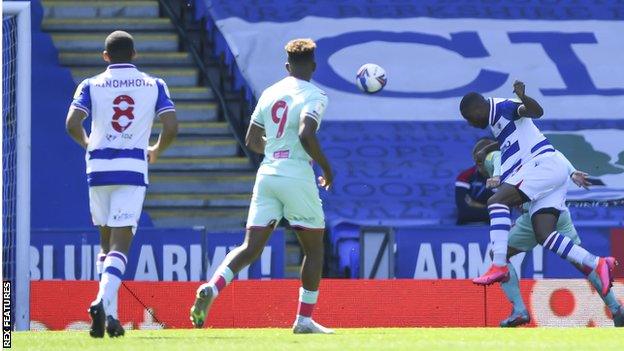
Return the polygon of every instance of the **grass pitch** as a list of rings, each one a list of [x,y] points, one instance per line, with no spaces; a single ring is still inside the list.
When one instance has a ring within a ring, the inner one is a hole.
[[[125,337],[116,339],[91,339],[86,332],[17,332],[13,334],[13,348],[17,350],[113,350],[118,351],[135,350],[156,351],[187,350],[272,350],[423,350],[495,350],[499,351],[520,350],[524,351],[533,350],[598,350],[603,351],[624,349],[624,330],[611,328],[558,328],[554,329],[536,328],[505,329],[483,328],[413,329],[371,328],[364,329],[338,329],[336,335],[293,335],[289,329],[216,329],[188,330],[128,331]]]

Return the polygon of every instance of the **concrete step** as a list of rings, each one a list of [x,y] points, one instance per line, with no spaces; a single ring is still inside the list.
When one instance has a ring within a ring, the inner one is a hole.
[[[161,78],[165,81],[167,85],[172,87],[177,86],[186,87],[195,86],[198,81],[198,69],[187,67],[165,68],[167,67],[146,67],[144,71],[152,76]],[[96,75],[102,72],[102,67],[88,67],[90,68],[81,67],[79,68],[71,68],[71,72],[73,77],[76,82],[79,82],[85,79]]]
[[[160,227],[179,227],[202,226],[208,227],[212,230],[244,230],[248,209],[235,208],[199,209],[186,207],[182,208],[162,209],[146,207],[145,210],[150,216],[155,226]]]
[[[154,193],[148,192],[144,205],[147,207],[192,207],[196,208],[211,207],[240,207],[244,208],[248,207],[251,197],[251,193],[243,194],[175,194],[168,193],[164,194],[160,193]]]
[[[52,33],[51,36],[57,49],[61,51],[86,52],[101,52],[104,47],[104,42],[109,32],[101,32],[97,33]],[[134,35],[135,43],[135,48],[139,54],[146,52],[178,51],[178,35],[171,33],[164,32],[162,33],[141,33]]]
[[[179,121],[178,136],[199,136],[199,135],[207,137],[216,136],[232,136],[231,132],[226,122],[191,122]],[[162,128],[162,124],[157,121],[152,129],[152,135],[154,136],[159,134]]]
[[[44,0],[42,3],[44,10],[44,18],[74,18],[123,17],[149,17],[159,17],[159,6],[158,1],[91,1],[87,0],[75,1],[54,1]]]
[[[141,70],[143,66],[193,66],[194,64],[193,60],[188,52],[141,52],[132,63],[137,65]],[[62,65],[67,66],[79,67],[84,66],[96,66],[103,67],[107,64],[103,61],[101,52],[66,52],[59,52],[59,60]]]
[[[246,157],[199,157],[195,158],[187,157],[175,157],[171,158],[163,157],[158,160],[158,162],[150,165],[150,170],[155,171],[230,171],[239,171],[244,170],[249,171],[253,169],[249,161]]]
[[[176,87],[174,86],[169,88],[170,93],[173,100],[177,105],[180,100],[203,102],[205,103],[208,100],[214,100],[214,95],[213,91],[209,88],[200,86],[196,87]]]
[[[183,123],[186,122],[214,122],[218,120],[218,106],[214,103],[192,102],[180,102],[176,101],[180,96],[175,96],[173,91],[177,88],[172,88],[170,91],[174,100],[176,108],[176,114],[179,122]]]
[[[170,148],[167,149],[162,155],[162,157],[230,157],[237,156],[238,148],[237,142],[232,138],[217,138],[187,137],[179,137]],[[151,144],[156,141],[154,139]]]
[[[255,173],[251,172],[151,172],[149,176],[150,180],[149,192],[156,194],[166,194],[173,193],[178,194],[182,193],[189,194],[219,194],[242,193],[251,193],[252,191],[255,179]]]
[[[74,32],[78,31],[83,32],[106,31],[123,30],[131,32],[138,31],[173,31],[174,27],[168,18],[138,18],[114,17],[112,18],[45,18],[42,22],[42,29],[45,31],[68,32]]]

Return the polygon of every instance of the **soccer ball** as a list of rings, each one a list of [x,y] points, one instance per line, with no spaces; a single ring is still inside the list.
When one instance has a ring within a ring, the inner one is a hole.
[[[386,74],[384,69],[378,65],[370,63],[362,65],[358,71],[356,77],[356,84],[363,92],[371,94],[375,93],[381,90],[385,86],[387,81]]]

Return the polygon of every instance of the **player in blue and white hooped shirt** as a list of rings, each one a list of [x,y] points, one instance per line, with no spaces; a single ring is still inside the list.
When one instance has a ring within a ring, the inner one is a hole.
[[[99,226],[101,246],[96,265],[101,277],[98,294],[89,309],[92,322],[90,333],[92,337],[104,337],[104,328],[111,337],[124,335],[124,331],[117,317],[117,294],[127,263],[127,256],[141,213],[148,180],[148,163],[154,163],[158,157],[175,139],[177,132],[177,123],[174,104],[171,100],[166,84],[162,79],[152,77],[138,70],[131,62],[136,56],[132,35],[122,31],[115,31],[106,38],[103,59],[110,64],[104,72],[81,82],[76,91],[66,121],[67,130],[73,139],[86,150],[86,169],[91,213],[94,225]],[[163,125],[163,129],[156,144],[148,146],[154,117],[159,117]],[[91,132],[88,136],[82,123],[89,115],[91,119]]]
[[[514,92],[521,101],[493,98],[487,99],[477,93],[470,93],[464,96],[460,104],[461,113],[471,126],[483,129],[490,127],[500,146],[501,156],[501,184],[496,192],[488,201],[488,209],[490,216],[490,237],[492,246],[493,264],[485,274],[473,280],[476,284],[485,285],[510,279],[507,264],[507,248],[509,231],[511,226],[510,207],[528,202],[532,225],[538,242],[561,257],[575,264],[595,270],[602,284],[602,297],[608,293],[613,280],[612,269],[616,262],[612,257],[603,258],[595,256],[556,231],[556,225],[560,212],[566,209],[565,203],[567,190],[568,172],[567,164],[556,154],[556,150],[534,124],[532,119],[543,116],[543,109],[534,99],[526,95],[524,82],[516,81],[513,86]]]

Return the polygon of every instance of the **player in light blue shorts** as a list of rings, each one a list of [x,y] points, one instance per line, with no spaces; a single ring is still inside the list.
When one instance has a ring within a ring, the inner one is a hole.
[[[277,82],[263,92],[252,115],[245,143],[251,150],[264,155],[264,159],[258,171],[249,210],[245,240],[243,244],[229,253],[210,281],[201,285],[197,291],[195,302],[191,309],[190,319],[195,327],[203,326],[207,312],[212,302],[240,270],[254,261],[261,253],[274,228],[284,217],[295,230],[305,254],[301,272],[302,285],[299,292],[299,305],[293,328],[293,333],[314,333],[329,334],[334,332],[312,320],[311,316],[318,298],[323,262],[323,239],[325,223],[318,186],[328,190],[333,177],[331,168],[320,147],[316,134],[328,101],[327,94],[310,82],[315,69],[314,52],[316,45],[311,39],[295,39],[287,44],[288,61],[286,66],[289,76]],[[323,171],[317,187],[312,161],[316,162]]]
[[[522,209],[522,215],[517,218],[509,233],[509,237],[507,253],[508,259],[520,253],[531,251],[535,246],[539,245],[532,224],[528,204],[523,204]],[[517,273],[512,265],[508,263],[510,278],[507,282],[502,282],[501,286],[505,294],[513,306],[512,314],[500,323],[500,327],[515,327],[530,322],[530,317],[521,295]],[[476,163],[481,170],[490,177],[487,182],[488,187],[497,187],[500,182],[500,150],[489,151],[496,148],[498,144],[494,143],[476,154]],[[569,238],[575,245],[580,245],[581,241],[573,224],[569,210],[561,211],[561,213],[556,224],[556,230],[564,236]],[[599,295],[612,313],[615,327],[624,327],[624,310],[611,290],[606,296]],[[571,180],[579,186],[587,187],[588,183],[586,179],[587,174],[577,171],[565,156],[557,151],[557,155],[563,159],[568,166],[568,170]],[[585,274],[597,291],[601,290],[601,283],[596,273],[581,265],[574,264],[575,267]]]

